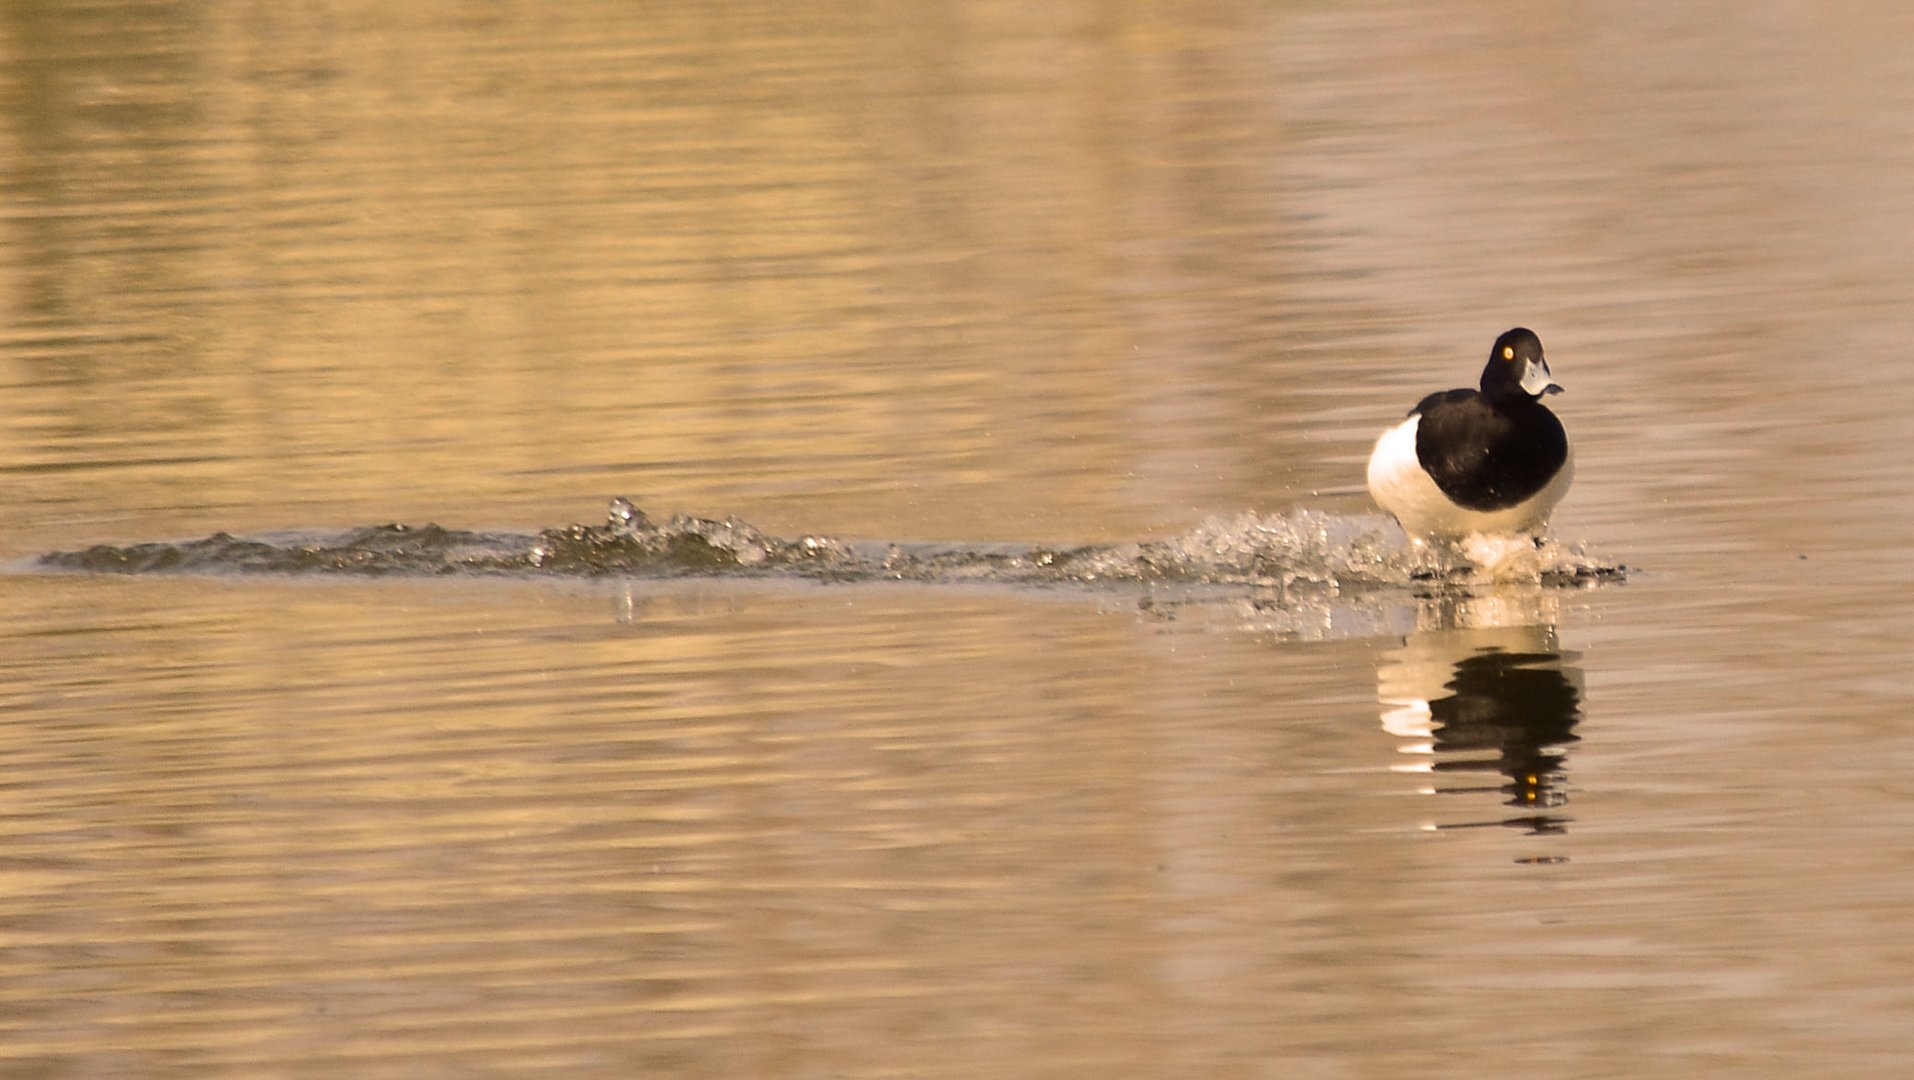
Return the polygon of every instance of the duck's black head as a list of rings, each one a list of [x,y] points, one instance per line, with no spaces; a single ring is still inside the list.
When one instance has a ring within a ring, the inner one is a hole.
[[[1539,337],[1529,329],[1518,327],[1505,332],[1497,338],[1481,378],[1480,389],[1486,396],[1496,400],[1538,400],[1547,394],[1560,392],[1562,388],[1553,382]]]

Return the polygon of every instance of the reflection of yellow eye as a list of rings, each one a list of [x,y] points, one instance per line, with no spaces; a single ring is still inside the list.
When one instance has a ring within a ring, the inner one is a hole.
[[[1512,361],[1515,355],[1515,351],[1512,346],[1505,346],[1502,351],[1504,361]]]

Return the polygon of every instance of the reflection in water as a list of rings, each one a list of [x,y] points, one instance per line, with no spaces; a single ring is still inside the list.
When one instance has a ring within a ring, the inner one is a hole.
[[[1519,812],[1493,819],[1438,824],[1437,829],[1499,824],[1539,833],[1561,833],[1570,819],[1559,811],[1568,799],[1564,765],[1584,698],[1578,654],[1560,650],[1552,620],[1536,607],[1548,598],[1535,596],[1536,604],[1501,596],[1446,601],[1421,613],[1423,625],[1384,658],[1377,671],[1384,729],[1401,740],[1399,752],[1417,758],[1396,771],[1433,774],[1428,794],[1479,797],[1501,792],[1503,804]]]

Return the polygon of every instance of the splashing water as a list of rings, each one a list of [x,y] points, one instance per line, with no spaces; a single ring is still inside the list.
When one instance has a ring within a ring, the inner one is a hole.
[[[187,542],[105,545],[41,556],[36,565],[47,569],[107,573],[460,574],[667,577],[767,577],[829,581],[986,582],[1017,585],[1080,585],[1139,583],[1316,590],[1379,589],[1516,580],[1556,587],[1622,580],[1627,570],[1549,541],[1509,538],[1456,549],[1413,546],[1380,515],[1346,516],[1299,508],[1280,515],[1242,514],[1212,518],[1183,534],[1163,540],[1073,548],[1012,545],[854,542],[826,536],[776,537],[734,517],[714,519],[678,514],[659,524],[628,499],[615,498],[604,525],[573,525],[526,535],[385,524],[336,534],[282,533],[243,539],[223,533]]]

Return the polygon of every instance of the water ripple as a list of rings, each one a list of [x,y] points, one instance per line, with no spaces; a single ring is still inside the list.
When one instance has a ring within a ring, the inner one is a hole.
[[[46,569],[101,573],[399,574],[421,576],[456,574],[670,577],[699,576],[841,581],[980,582],[1013,585],[1076,585],[1166,583],[1177,585],[1329,590],[1422,587],[1493,580],[1579,586],[1624,580],[1627,569],[1549,540],[1505,546],[1491,565],[1454,551],[1414,549],[1385,518],[1297,509],[1278,515],[1217,516],[1180,535],[1161,540],[1074,547],[850,541],[821,535],[780,538],[735,517],[716,519],[677,514],[659,523],[623,497],[613,499],[604,525],[575,524],[526,534],[390,524],[331,534],[287,533],[242,538],[222,533],[191,541],[96,546],[42,555],[36,565]]]

